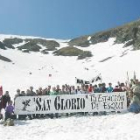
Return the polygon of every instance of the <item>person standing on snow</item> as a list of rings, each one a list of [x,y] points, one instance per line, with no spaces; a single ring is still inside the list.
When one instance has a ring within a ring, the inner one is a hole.
[[[113,92],[113,90],[112,83],[107,84],[109,85],[107,88],[107,93],[109,93]]]
[[[140,111],[140,86],[138,85],[134,87],[133,90],[133,97],[131,101],[130,106],[128,109],[129,112],[139,113]]]
[[[2,108],[5,108],[8,102],[9,103],[11,99],[11,98],[9,94],[9,91],[6,91],[4,95],[2,96],[1,101]]]

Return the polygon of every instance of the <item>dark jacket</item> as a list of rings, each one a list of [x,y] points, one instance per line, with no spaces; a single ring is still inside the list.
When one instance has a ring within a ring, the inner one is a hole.
[[[5,108],[8,102],[10,102],[11,98],[10,96],[3,95],[1,99],[1,107],[4,108]]]

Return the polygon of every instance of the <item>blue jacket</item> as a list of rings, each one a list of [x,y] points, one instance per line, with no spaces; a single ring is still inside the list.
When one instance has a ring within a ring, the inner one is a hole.
[[[107,90],[108,94],[109,93],[113,92],[113,87],[108,87]]]

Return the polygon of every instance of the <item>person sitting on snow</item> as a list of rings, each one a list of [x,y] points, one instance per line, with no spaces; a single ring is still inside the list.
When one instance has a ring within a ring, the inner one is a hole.
[[[5,122],[8,118],[13,119],[15,118],[14,112],[14,108],[13,103],[11,100],[8,104],[8,105],[5,109]]]

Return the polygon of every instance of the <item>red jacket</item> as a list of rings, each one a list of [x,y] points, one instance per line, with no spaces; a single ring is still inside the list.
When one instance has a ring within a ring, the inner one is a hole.
[[[88,90],[88,92],[93,92],[93,88],[91,87],[89,87]]]

